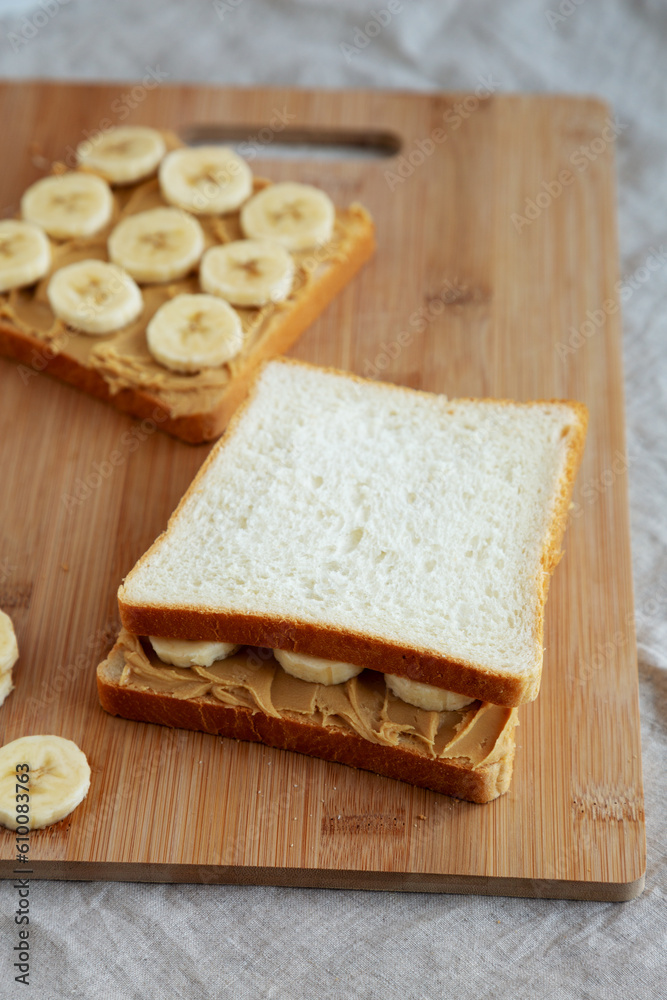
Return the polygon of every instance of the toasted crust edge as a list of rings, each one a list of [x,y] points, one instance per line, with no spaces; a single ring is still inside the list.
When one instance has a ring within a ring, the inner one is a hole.
[[[121,622],[128,631],[140,635],[161,635],[185,639],[206,639],[298,651],[321,657],[345,661],[386,673],[393,673],[464,694],[502,706],[515,707],[535,699],[539,692],[541,678],[544,613],[550,577],[561,557],[560,547],[567,524],[568,511],[574,483],[584,450],[588,411],[583,403],[567,400],[536,400],[522,405],[558,404],[570,406],[574,419],[568,438],[568,455],[550,527],[541,556],[541,579],[537,581],[538,600],[535,608],[534,661],[531,669],[513,676],[467,661],[438,656],[429,651],[388,641],[379,636],[277,616],[246,614],[228,611],[134,604],[124,598],[124,582],[117,591]],[[167,527],[138,561],[127,577],[160,545],[182,507],[193,493],[220,449],[230,441],[246,407],[251,403],[264,365],[260,365],[242,407],[237,409],[224,437],[208,456],[170,518]],[[333,368],[324,368],[294,359],[279,358],[272,362],[311,368],[342,376],[359,383],[367,383],[372,380]],[[373,381],[373,385],[429,396],[434,394],[401,386]],[[500,404],[517,405],[513,400],[492,400]]]
[[[142,419],[151,419],[164,431],[189,443],[195,444],[213,440],[220,436],[246,395],[258,368],[263,362],[288,350],[372,256],[376,248],[374,227],[371,217],[365,212],[366,223],[343,260],[334,260],[320,276],[315,278],[308,292],[288,311],[277,313],[270,321],[267,332],[248,356],[242,368],[222,391],[219,403],[210,411],[173,418],[158,396],[137,388],[123,388],[113,394],[100,372],[82,365],[65,351],[52,356],[45,341],[25,333],[4,319],[0,319],[0,354],[28,365],[34,373],[45,372],[110,404],[120,411]],[[33,352],[37,352],[40,362],[37,369]]]
[[[244,741],[255,742],[366,770],[416,786],[477,803],[487,803],[507,791],[511,782],[516,745],[500,760],[474,769],[463,759],[432,759],[405,748],[371,743],[354,733],[293,719],[277,718],[243,707],[228,707],[210,697],[183,700],[165,693],[140,690],[119,685],[122,665],[113,651],[97,668],[98,695],[102,708],[110,714],[134,721],[192,730]]]

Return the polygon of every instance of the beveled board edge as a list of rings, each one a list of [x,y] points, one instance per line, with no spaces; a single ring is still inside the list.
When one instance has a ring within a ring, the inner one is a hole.
[[[613,883],[566,880],[450,875],[445,874],[389,872],[351,870],[221,866],[203,866],[183,864],[169,864],[82,862],[33,862],[29,869],[17,870],[12,861],[0,862],[0,879],[27,878],[38,880],[65,880],[161,883],[213,884],[377,891],[420,892],[608,902],[625,902],[639,897],[645,888],[645,871],[635,880],[625,883]]]

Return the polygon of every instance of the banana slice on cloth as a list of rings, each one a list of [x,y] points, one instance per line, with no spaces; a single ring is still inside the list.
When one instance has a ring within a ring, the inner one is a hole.
[[[71,813],[88,793],[91,771],[85,755],[73,741],[54,735],[35,735],[17,739],[0,748],[0,824],[12,830],[24,825],[31,829],[40,829],[57,822]]]
[[[385,674],[385,681],[387,686],[397,698],[426,711],[457,711],[476,700],[469,697],[426,684],[395,675]]]
[[[113,197],[109,185],[100,177],[82,172],[75,171],[57,176],[46,177],[31,185],[24,193],[21,200],[21,212],[23,219],[41,227],[47,233],[58,240],[90,236],[109,223],[113,209]]]
[[[120,126],[109,130],[94,141],[86,140],[77,146],[77,157],[80,165],[98,174],[110,183],[120,185],[133,183],[149,176],[155,171],[166,152],[165,142],[161,134],[155,129],[139,126]]]
[[[100,335],[120,329],[138,317],[144,307],[141,291],[132,278],[116,265],[94,259],[90,259],[71,264],[56,271],[50,279],[47,289],[47,297],[55,315],[69,325],[86,333]]]
[[[18,220],[1,220],[0,225],[0,293],[13,288],[29,285],[43,277],[48,271],[51,264],[51,249],[49,241],[42,229],[32,223]]]
[[[199,215],[215,215],[228,213],[237,209],[252,193],[252,173],[246,162],[231,149],[221,146],[204,146],[194,148],[180,149],[169,152],[160,165],[159,178],[162,195],[169,203]]]
[[[219,366],[238,354],[243,344],[243,332],[240,317],[229,304],[217,297],[205,294],[184,294],[176,296],[158,309],[148,325],[146,333],[148,348],[155,360],[173,371],[184,373],[197,372],[204,368]]]
[[[211,666],[215,661],[224,659],[236,652],[239,647],[235,644],[209,641],[190,641],[150,636],[149,639],[156,654],[162,662],[179,667],[190,667],[195,665],[206,667]]]
[[[364,668],[343,662],[325,659],[291,651],[273,649],[273,655],[287,673],[302,680],[325,685],[333,685],[342,683],[359,674]]]
[[[114,228],[108,239],[108,250],[110,258],[114,263],[123,268],[137,281],[145,283],[162,283],[183,277],[198,263],[204,248],[204,233],[198,221],[180,209],[170,208],[156,208],[127,217]]]
[[[282,301],[288,296],[293,284],[295,269],[293,258],[283,246],[273,241],[248,239],[236,241],[210,248],[203,256],[200,267],[200,284],[204,291],[220,297],[237,306],[262,306],[268,303]]]
[[[272,184],[256,194],[243,206],[240,217],[241,227],[246,237],[254,239],[270,239],[278,242],[291,251],[306,250],[328,242],[332,237],[335,219],[335,208],[330,198],[318,188],[300,183],[287,182]]]

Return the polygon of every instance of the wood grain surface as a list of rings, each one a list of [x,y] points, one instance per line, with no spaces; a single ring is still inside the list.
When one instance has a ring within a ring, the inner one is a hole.
[[[179,86],[58,85],[38,83],[0,85],[5,154],[0,185],[1,215],[15,213],[21,191],[93,129],[123,120],[188,131],[194,127],[230,129],[251,139],[256,173],[319,184],[341,205],[360,199],[375,215],[378,255],[308,331],[293,352],[300,358],[451,395],[580,399],[590,407],[589,437],[564,548],[547,605],[543,686],[538,701],[521,709],[514,780],[510,793],[487,806],[472,805],[352,769],[269,748],[111,718],[98,706],[94,672],[117,630],[116,589],[121,579],[161,529],[206,454],[52,379],[1,359],[0,604],[15,620],[21,652],[14,692],[0,711],[0,742],[43,731],[75,739],[91,760],[92,784],[87,799],[66,821],[31,836],[31,877],[252,883],[438,891],[623,900],[642,891],[645,859],[635,641],[629,540],[613,165],[614,132],[608,108],[596,100],[544,97],[220,89]],[[361,144],[377,133],[392,156],[288,160],[271,156],[271,143],[288,138],[344,135]],[[0,830],[0,875],[10,878],[14,867],[14,835]]]

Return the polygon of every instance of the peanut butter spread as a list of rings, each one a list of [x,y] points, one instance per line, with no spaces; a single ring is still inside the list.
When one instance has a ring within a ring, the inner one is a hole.
[[[367,670],[345,683],[330,686],[303,681],[287,674],[268,651],[246,647],[236,654],[209,667],[178,668],[166,665],[157,659],[149,642],[122,630],[114,650],[125,658],[120,684],[127,687],[162,693],[181,699],[214,699],[230,707],[240,706],[279,718],[298,719],[317,725],[353,732],[374,743],[402,747],[435,758],[464,758],[475,768],[498,761],[511,749],[517,717],[517,710],[476,702],[457,712],[423,711],[396,698],[386,686],[382,674]]]
[[[224,365],[191,374],[179,374],[159,365],[148,351],[145,334],[147,324],[160,306],[176,294],[201,292],[196,272],[167,284],[142,284],[144,307],[136,321],[107,335],[93,336],[79,332],[55,317],[49,305],[45,290],[53,272],[69,264],[88,259],[108,260],[107,239],[115,224],[130,215],[167,205],[161,194],[157,177],[132,186],[113,189],[114,207],[110,224],[91,237],[59,241],[52,240],[52,268],[37,285],[0,294],[0,318],[27,335],[49,343],[50,350],[69,357],[102,375],[113,395],[125,387],[144,391],[156,399],[175,417],[208,411],[215,406],[223,389],[240,368],[248,354],[268,336],[272,320],[293,308],[304,295],[313,281],[334,261],[346,259],[361,229],[367,225],[368,215],[360,205],[354,204],[344,211],[337,211],[333,237],[329,243],[312,251],[294,253],[295,277],[291,293],[284,301],[257,308],[237,307],[244,333],[244,344],[240,353]],[[197,216],[205,235],[205,248],[243,238],[239,219],[240,211],[221,216]],[[255,177],[254,191],[261,190],[271,182]],[[175,138],[165,135],[168,149],[181,145]]]

